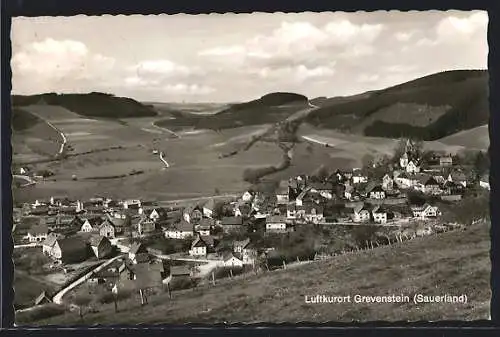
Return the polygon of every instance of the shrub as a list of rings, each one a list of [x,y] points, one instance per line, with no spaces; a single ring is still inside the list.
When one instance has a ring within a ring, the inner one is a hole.
[[[58,305],[54,303],[51,303],[38,307],[29,311],[22,312],[16,315],[16,321],[22,323],[32,323],[36,321],[41,320],[60,315],[64,314],[66,310],[64,306]]]
[[[131,297],[131,291],[123,289],[120,289],[116,295],[115,294],[111,292],[107,292],[102,294],[98,296],[97,301],[98,303],[105,304],[113,303],[115,300],[115,295],[117,301],[121,301],[127,299]]]

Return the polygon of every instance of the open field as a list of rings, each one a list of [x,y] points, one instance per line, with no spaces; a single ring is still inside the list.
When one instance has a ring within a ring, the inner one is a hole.
[[[298,135],[309,142],[326,143],[338,150],[343,152],[345,156],[357,161],[359,166],[361,158],[366,154],[379,155],[392,155],[398,140],[396,139],[373,137],[351,134],[347,134],[333,130],[317,128],[307,124],[303,124],[299,130]],[[466,148],[470,148],[471,140],[467,137],[457,137],[454,142],[445,139],[434,141],[424,141],[424,148],[429,150],[442,151],[449,153],[456,153]]]
[[[318,261],[291,269],[252,276],[242,280],[228,281],[205,290],[175,292],[172,301],[164,294],[152,297],[148,306],[141,308],[136,298],[120,303],[121,312],[115,314],[112,305],[101,305],[101,312],[85,315],[86,324],[192,323],[239,322],[291,322],[308,321],[315,322],[360,320],[365,321],[385,320],[389,321],[410,320],[464,320],[487,319],[489,315],[490,297],[489,275],[490,269],[489,250],[490,246],[489,223],[482,222],[464,231],[450,232],[430,237],[417,238],[412,241],[341,256],[325,261]],[[305,303],[305,295],[312,296],[324,294],[330,296],[363,295],[367,296],[404,294],[410,296],[410,303],[345,303],[311,304]],[[467,303],[441,303],[415,304],[412,297],[417,293],[428,295],[467,295]],[[52,324],[79,324],[78,314],[67,314],[32,323],[37,325]]]
[[[139,197],[163,200],[200,197],[214,195],[216,190],[222,194],[240,192],[249,186],[243,179],[244,170],[279,165],[282,159],[283,151],[273,142],[258,142],[248,150],[229,157],[219,158],[221,154],[241,149],[252,137],[266,130],[270,124],[247,126],[218,131],[198,130],[194,132],[182,132],[177,139],[167,130],[154,126],[155,117],[131,118],[122,120],[94,119],[84,118],[57,106],[53,113],[48,106],[28,106],[36,114],[50,117],[50,121],[67,136],[69,149],[68,157],[63,160],[39,164],[35,169],[47,169],[55,173],[50,179],[25,188],[13,191],[16,201],[27,201],[62,193],[71,195],[76,198],[86,198],[99,194],[116,198]],[[359,167],[365,154],[391,155],[398,140],[340,133],[334,130],[317,128],[305,123],[298,130],[300,141],[294,148],[290,167],[270,177],[278,179],[285,179],[293,175],[313,171],[322,165],[332,168]],[[468,146],[469,137],[457,137],[454,142],[434,141],[425,142],[426,148],[454,153]],[[21,140],[15,139],[17,156],[37,157],[33,147],[26,145],[27,136]],[[48,125],[39,124],[30,130],[46,131],[40,134],[52,139],[59,136]],[[164,152],[169,168],[161,162],[158,154],[152,154],[153,149]],[[53,151],[57,151],[58,142],[54,142]],[[74,174],[79,181],[71,180]]]
[[[484,125],[468,130],[462,131],[444,138],[440,139],[440,142],[445,144],[452,145],[459,145],[464,146],[471,149],[476,149],[485,151],[489,148],[490,142],[489,136],[488,125]]]
[[[15,308],[19,308],[33,305],[34,301],[39,294],[43,291],[51,292],[56,288],[57,284],[51,284],[50,282],[38,279],[37,277],[33,276],[21,271],[15,270],[14,275],[14,288],[15,292],[14,301]]]

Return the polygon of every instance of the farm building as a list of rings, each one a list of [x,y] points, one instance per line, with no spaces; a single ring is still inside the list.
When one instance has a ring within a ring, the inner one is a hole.
[[[88,256],[88,248],[87,243],[78,237],[68,237],[61,239],[57,239],[49,254],[52,258],[60,260],[64,263],[72,263],[81,262],[85,260]]]
[[[220,225],[222,228],[224,232],[239,231],[243,229],[243,218],[241,217],[223,217],[221,221],[220,220]]]
[[[114,238],[116,233],[115,232],[115,228],[113,223],[108,219],[106,219],[99,227],[99,234],[102,236],[109,238]]]
[[[28,228],[27,239],[28,239],[30,243],[42,242],[43,241],[47,238],[48,234],[48,229],[47,225],[43,224],[33,225],[29,230]]]
[[[203,215],[203,210],[200,206],[196,205],[190,205],[183,210],[183,217],[186,222],[191,223],[196,223],[200,221],[202,219]]]
[[[181,221],[175,224],[174,224],[169,228],[165,230],[164,234],[166,238],[179,239],[185,239],[190,237],[194,235],[194,225],[184,220],[181,220]]]
[[[111,243],[108,238],[103,236],[97,235],[92,235],[89,240],[90,248],[91,246],[92,251],[96,257],[96,258],[100,259],[108,257],[112,252],[113,251],[113,247]]]
[[[287,231],[287,224],[286,217],[282,216],[270,216],[266,217],[266,232],[283,233]]]
[[[230,252],[228,252],[224,254],[223,258],[224,266],[227,267],[233,268],[235,267],[239,267],[239,268],[243,267],[243,263],[242,259],[238,256],[238,254]]]
[[[142,253],[147,253],[147,249],[145,245],[141,243],[135,242],[131,245],[129,252],[128,253],[128,257],[130,260],[134,260],[136,255]]]
[[[81,232],[89,233],[94,232],[98,232],[99,230],[99,226],[103,223],[103,219],[100,217],[93,217],[85,220],[80,229]]]

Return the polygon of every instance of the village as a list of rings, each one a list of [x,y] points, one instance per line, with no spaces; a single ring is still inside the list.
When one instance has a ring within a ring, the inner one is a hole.
[[[212,282],[216,279],[254,272],[262,267],[268,270],[290,264],[313,260],[342,253],[355,247],[383,244],[402,237],[424,236],[471,224],[452,222],[443,217],[444,209],[467,198],[470,191],[487,193],[490,184],[487,172],[478,172],[455,156],[422,151],[417,143],[406,139],[392,157],[366,161],[363,168],[330,171],[326,167],[311,175],[301,175],[279,183],[271,184],[272,188],[255,187],[230,200],[210,199],[203,203],[194,203],[184,207],[173,204],[167,207],[140,200],[112,200],[101,196],[82,201],[63,196],[23,204],[14,209],[13,233],[15,248],[24,263],[16,263],[16,268],[35,277],[57,279],[61,287],[55,291],[44,290],[28,304],[15,309],[23,309],[52,302],[62,304],[66,298],[73,298],[95,291],[107,298],[122,291],[140,291],[142,302],[147,303],[146,289],[165,288],[170,292]],[[350,243],[336,244],[341,235],[351,235]],[[38,275],[30,269],[44,270]]]

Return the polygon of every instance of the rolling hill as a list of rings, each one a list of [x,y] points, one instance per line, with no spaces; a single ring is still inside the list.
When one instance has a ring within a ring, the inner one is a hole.
[[[196,129],[213,129],[218,130],[250,125],[255,125],[271,123],[275,123],[285,119],[302,108],[307,107],[308,101],[307,97],[298,94],[290,93],[271,93],[260,98],[249,102],[234,104],[223,110],[212,115],[197,115],[185,116],[180,118],[163,120],[156,123],[159,127],[176,128],[192,127]]]
[[[253,275],[243,280],[221,282],[214,287],[176,292],[170,300],[167,293],[152,297],[149,305],[142,307],[136,298],[119,304],[120,312],[114,313],[113,304],[102,305],[99,313],[85,315],[85,324],[139,324],[174,323],[172,324],[226,322],[230,323],[281,322],[375,321],[460,320],[488,319],[491,293],[490,288],[490,250],[489,222],[480,222],[464,231],[449,232],[430,237],[421,237],[411,241],[340,256],[331,260],[315,262],[294,268],[258,275]],[[405,294],[410,296],[410,303],[341,303],[311,304],[305,303],[304,296],[324,295],[340,296],[360,294],[368,296]],[[467,303],[439,303],[415,304],[412,297],[417,293],[428,295],[467,295]],[[56,316],[45,320],[31,323],[35,325],[54,324],[80,324],[78,313]],[[21,325],[24,317],[18,317]]]
[[[483,125],[478,127],[467,130],[462,131],[440,139],[440,142],[449,145],[457,145],[464,146],[471,149],[475,149],[484,151],[488,150],[490,144],[489,135],[488,125]]]
[[[41,121],[38,117],[23,109],[16,108],[12,109],[11,121],[11,125],[14,132],[27,130],[32,127],[41,122]]]
[[[131,98],[119,97],[109,94],[93,92],[85,94],[59,94],[51,93],[27,96],[15,95],[12,96],[13,108],[40,104],[41,103],[55,106],[59,106],[85,117],[110,118],[145,117],[151,117],[159,115],[152,106],[145,105]]]
[[[426,140],[435,140],[463,130],[474,128],[486,124],[489,118],[488,93],[488,74],[486,70],[455,70],[434,74],[385,89],[354,96],[319,100],[320,108],[308,115],[306,121],[311,124],[324,128],[333,129],[370,136],[395,138],[400,137],[416,137]]]

